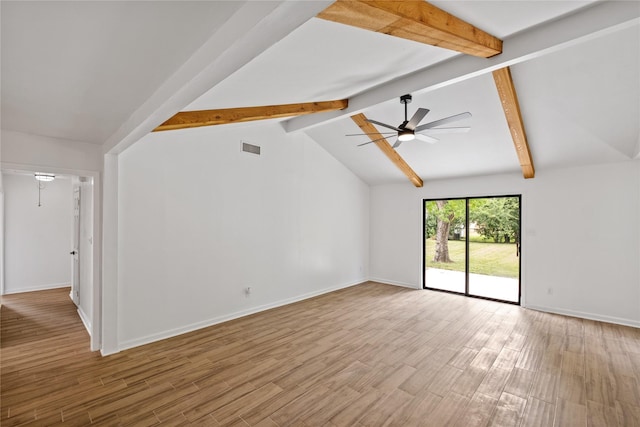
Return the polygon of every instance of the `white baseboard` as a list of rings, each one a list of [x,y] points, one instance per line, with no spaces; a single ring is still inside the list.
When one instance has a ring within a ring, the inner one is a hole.
[[[71,287],[71,283],[56,283],[52,284],[48,284],[29,287],[17,289],[5,290],[5,295],[12,294],[28,292],[32,292],[46,290],[63,288],[67,288]]]
[[[336,286],[304,294],[294,297],[255,307],[224,315],[169,330],[135,339],[121,342],[119,345],[119,351],[125,350],[183,334],[239,318],[267,310],[290,304],[318,296],[357,285],[367,282],[366,278],[354,282]],[[116,352],[110,352],[102,355],[114,354]]]
[[[395,281],[381,278],[373,278],[373,277],[368,280],[379,283],[397,286],[414,289],[422,289],[419,285],[402,282]]]
[[[82,321],[86,329],[89,334],[89,336],[91,336],[92,330],[91,322],[86,314],[81,308],[82,307],[78,307],[77,310],[78,314]]]
[[[559,308],[533,305],[522,306],[525,308],[545,312],[592,320],[599,321],[633,327],[640,328],[640,321],[633,320],[598,314]]]

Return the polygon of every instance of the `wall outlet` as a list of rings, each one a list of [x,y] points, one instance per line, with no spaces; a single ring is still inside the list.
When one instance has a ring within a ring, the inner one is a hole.
[[[244,290],[244,291],[246,298],[247,296],[248,298],[252,291],[252,288],[250,287],[245,287]]]
[[[553,295],[553,288],[549,287],[548,289],[547,287],[547,294],[549,295]]]

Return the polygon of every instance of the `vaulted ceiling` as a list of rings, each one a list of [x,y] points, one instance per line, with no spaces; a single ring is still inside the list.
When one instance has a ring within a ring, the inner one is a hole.
[[[178,1],[156,2],[1,2],[2,129],[101,144],[106,150],[123,150],[178,112],[314,102],[349,99],[347,109],[292,118],[278,118],[287,132],[305,132],[369,185],[407,181],[405,174],[374,144],[357,147],[368,138],[344,136],[361,131],[350,117],[362,113],[368,118],[396,125],[402,123],[404,112],[398,96],[411,92],[410,116],[418,107],[429,108],[429,121],[467,111],[472,113],[468,133],[436,135],[441,141],[431,144],[416,140],[404,143],[395,151],[422,180],[493,173],[522,171],[492,74],[496,70],[509,65],[536,170],[633,159],[640,150],[640,2],[516,1],[432,1],[433,5],[504,41],[502,54],[485,59],[316,17],[333,2],[220,2]]]

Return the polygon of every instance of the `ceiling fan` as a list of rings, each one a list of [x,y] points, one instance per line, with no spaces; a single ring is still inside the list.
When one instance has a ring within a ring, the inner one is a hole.
[[[384,132],[379,134],[390,136],[397,134],[397,139],[393,145],[394,149],[400,146],[403,142],[417,139],[431,143],[437,142],[438,139],[421,132],[428,132],[432,134],[457,133],[470,131],[470,127],[437,127],[444,125],[471,117],[471,113],[467,112],[454,115],[421,125],[419,124],[430,110],[419,107],[409,121],[407,118],[407,104],[412,101],[412,97],[409,93],[400,97],[400,103],[404,104],[405,118],[403,122],[397,127],[380,122],[375,120],[367,119],[370,123],[393,130],[395,132]],[[366,142],[357,146],[362,146],[387,138],[385,137]],[[373,135],[366,133],[360,134],[348,134],[345,136],[352,136]]]

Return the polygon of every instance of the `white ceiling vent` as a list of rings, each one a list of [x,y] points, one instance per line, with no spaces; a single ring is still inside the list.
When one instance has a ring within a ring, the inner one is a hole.
[[[245,152],[260,155],[261,151],[260,146],[255,145],[242,141],[242,151]]]

